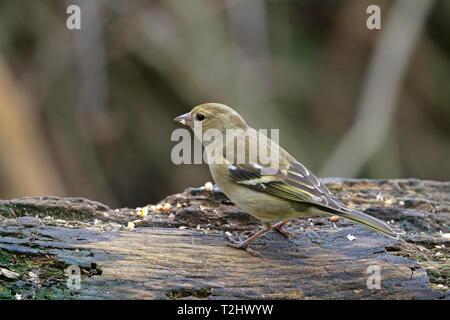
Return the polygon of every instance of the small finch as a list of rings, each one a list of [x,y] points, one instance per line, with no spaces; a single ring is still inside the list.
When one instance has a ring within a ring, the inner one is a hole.
[[[333,216],[342,217],[358,223],[388,236],[397,238],[398,234],[392,230],[389,225],[373,217],[345,206],[314,174],[277,144],[256,130],[250,127],[238,113],[226,105],[214,103],[208,103],[197,106],[188,113],[178,116],[174,120],[192,128],[207,152],[209,166],[213,179],[220,188],[236,205],[261,221],[265,228],[244,241],[237,241],[226,235],[230,246],[236,248],[243,249],[256,256],[261,256],[258,252],[250,248],[249,244],[258,237],[271,230],[276,230],[288,237],[292,235],[282,227],[290,220],[305,216]],[[265,150],[271,161],[262,160],[261,152]]]

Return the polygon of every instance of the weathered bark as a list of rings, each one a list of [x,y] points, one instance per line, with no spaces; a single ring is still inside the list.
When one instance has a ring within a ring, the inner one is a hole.
[[[208,298],[212,299],[235,298],[354,299],[449,299],[449,240],[445,235],[449,233],[450,209],[450,183],[414,180],[357,180],[325,179],[326,184],[346,203],[408,231],[402,242],[387,238],[363,227],[341,220],[334,225],[328,218],[298,219],[289,223],[287,228],[296,238],[289,241],[276,232],[269,233],[254,242],[253,247],[264,255],[263,259],[251,256],[244,251],[227,247],[223,235],[226,231],[245,237],[259,229],[259,222],[236,207],[218,190],[208,192],[201,188],[191,188],[182,193],[167,197],[161,203],[171,203],[172,209],[168,212],[151,213],[145,218],[140,218],[134,209],[112,210],[103,204],[83,199],[62,199],[50,197],[0,201],[0,267],[20,274],[20,280],[0,277],[0,297],[11,298],[18,293],[27,298],[161,299],[170,298]],[[68,290],[63,269],[70,265],[80,266],[82,271],[80,290]],[[368,289],[368,266],[379,266],[381,273],[381,289]],[[136,229],[126,227],[132,220]],[[347,238],[349,234],[358,237],[352,241]]]

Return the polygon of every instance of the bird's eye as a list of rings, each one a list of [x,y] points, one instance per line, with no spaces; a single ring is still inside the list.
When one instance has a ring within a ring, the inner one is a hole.
[[[203,114],[197,114],[196,119],[199,121],[203,121],[205,119],[205,115]]]

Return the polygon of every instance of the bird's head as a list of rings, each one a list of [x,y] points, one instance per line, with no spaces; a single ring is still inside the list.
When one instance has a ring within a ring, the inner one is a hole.
[[[200,124],[203,132],[210,129],[214,129],[218,130],[223,134],[225,134],[227,129],[240,129],[247,130],[247,124],[239,114],[231,108],[225,105],[217,103],[206,103],[197,106],[188,113],[178,116],[174,120],[183,124],[194,128],[196,124]]]

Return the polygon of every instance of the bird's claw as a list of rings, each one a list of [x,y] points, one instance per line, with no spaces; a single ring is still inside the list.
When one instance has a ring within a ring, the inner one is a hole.
[[[251,249],[246,241],[241,241],[239,237],[238,238],[239,240],[237,241],[232,238],[228,235],[226,234],[225,236],[229,243],[226,244],[229,246],[237,249],[241,249],[246,251],[252,255],[256,257],[264,258],[263,257],[258,251]]]

